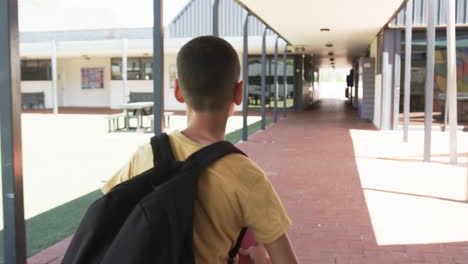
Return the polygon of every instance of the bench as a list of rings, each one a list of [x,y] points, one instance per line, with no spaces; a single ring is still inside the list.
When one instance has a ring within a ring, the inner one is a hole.
[[[118,113],[110,115],[108,115],[104,117],[108,122],[108,132],[111,132],[120,129],[119,121],[122,116],[124,119],[124,123],[125,125],[126,113],[124,112],[121,113]]]
[[[25,109],[32,109],[45,108],[45,97],[44,92],[34,92],[32,93],[21,93],[22,103],[22,108]]]
[[[174,112],[164,112],[164,117],[165,127],[170,127],[170,117],[174,115]],[[150,115],[146,117],[151,120],[151,127],[154,131],[154,115]]]
[[[154,94],[151,92],[130,92],[130,93],[129,103],[140,102],[153,102],[154,100]]]

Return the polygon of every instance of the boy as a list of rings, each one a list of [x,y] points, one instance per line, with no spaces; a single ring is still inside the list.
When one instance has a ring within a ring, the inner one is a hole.
[[[243,155],[231,154],[217,161],[201,174],[198,184],[198,196],[194,205],[194,252],[196,263],[226,263],[228,251],[233,247],[241,228],[247,226],[252,230],[256,241],[264,245],[268,253],[262,251],[263,246],[242,250],[241,253],[248,255],[257,263],[282,263],[295,264],[297,260],[289,241],[286,232],[291,223],[276,193],[264,173],[253,161]],[[233,113],[235,105],[241,105],[243,94],[243,81],[239,81],[240,73],[240,63],[236,52],[230,44],[222,39],[210,36],[194,38],[182,47],[177,58],[178,79],[175,84],[175,96],[178,101],[186,104],[186,111],[188,119],[188,128],[181,132],[176,131],[169,135],[171,147],[177,160],[184,160],[202,147],[225,139],[226,120]],[[153,167],[153,157],[150,143],[140,147],[129,162],[108,181],[102,189],[105,194],[114,186]]]

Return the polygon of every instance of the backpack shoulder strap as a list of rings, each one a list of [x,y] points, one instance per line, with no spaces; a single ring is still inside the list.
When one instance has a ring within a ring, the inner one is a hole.
[[[175,162],[175,160],[170,144],[169,137],[166,133],[162,133],[162,134],[155,136],[151,138],[151,143],[153,155],[153,165],[156,166],[156,164],[169,164]]]
[[[237,255],[241,245],[243,239],[247,230],[247,229],[245,226],[241,231],[234,246],[229,252],[228,264],[233,264],[234,262],[234,260]]]
[[[210,164],[219,159],[230,154],[235,153],[241,154],[245,156],[247,155],[245,154],[231,143],[227,141],[219,141],[221,142],[214,143],[203,148],[191,155],[187,160],[189,162],[193,162],[198,164],[202,168],[207,168]]]

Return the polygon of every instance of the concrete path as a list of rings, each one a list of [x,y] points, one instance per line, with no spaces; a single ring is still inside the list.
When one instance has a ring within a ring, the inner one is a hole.
[[[287,118],[250,137],[248,141],[237,145],[263,168],[275,187],[294,223],[289,233],[301,263],[379,263],[468,263],[468,206],[463,201],[466,197],[466,170],[463,163],[453,167],[439,161],[435,165],[419,162],[419,152],[413,150],[420,145],[414,143],[405,147],[396,139],[399,135],[375,130],[372,124],[362,120],[340,100],[324,100],[307,111],[290,113]],[[29,264],[58,263],[67,245],[67,240],[30,259]],[[420,135],[412,134],[413,141],[418,142]],[[40,254],[49,256],[49,263],[42,259]],[[426,177],[413,178],[421,174],[432,180],[425,182]],[[409,151],[410,158],[399,157]],[[410,172],[404,170],[413,165]],[[442,174],[449,171],[449,176]],[[446,192],[438,192],[441,188]]]

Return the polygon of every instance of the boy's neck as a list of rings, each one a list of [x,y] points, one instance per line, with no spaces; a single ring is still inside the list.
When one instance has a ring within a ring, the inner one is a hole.
[[[220,141],[225,140],[225,133],[227,121],[229,114],[220,112],[197,112],[187,111],[188,123],[188,128],[181,132],[186,136],[198,143],[204,145],[208,145]]]

